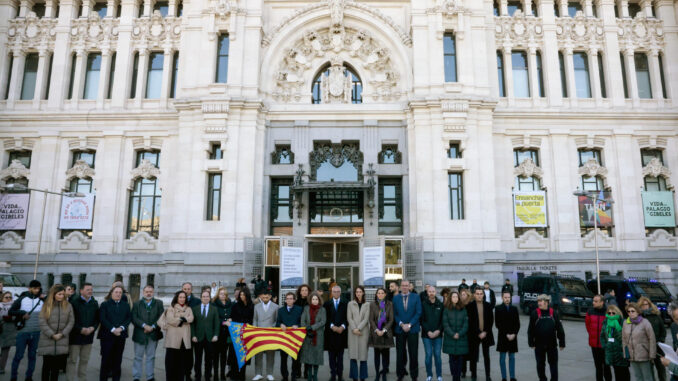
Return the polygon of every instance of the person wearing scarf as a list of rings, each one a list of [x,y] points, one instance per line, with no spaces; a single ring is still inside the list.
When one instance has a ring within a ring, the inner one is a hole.
[[[637,380],[654,380],[653,361],[656,356],[656,341],[652,325],[640,315],[640,308],[637,303],[629,303],[626,308],[629,317],[624,322],[622,329],[622,340],[624,357],[630,361],[633,372]]]
[[[615,305],[609,305],[606,310],[606,316],[601,329],[600,338],[600,343],[601,347],[604,351],[605,363],[613,368],[615,376],[615,380],[620,381],[630,381],[629,363],[628,359],[624,358],[624,353],[622,343],[622,332],[623,316],[621,310]]]
[[[9,310],[11,307],[13,302],[12,293],[8,291],[2,293],[2,299],[0,303],[0,318],[2,321],[2,331],[0,334],[0,346],[1,350],[0,355],[0,374],[5,374],[5,369],[11,347],[15,345],[17,332],[15,324],[13,322],[12,318],[9,314]]]
[[[187,303],[187,294],[183,291],[178,291],[174,296],[169,307],[161,316],[158,321],[158,327],[166,332],[164,340],[165,346],[165,368],[167,381],[184,381],[186,370],[191,368],[192,360],[192,354],[190,325],[194,319],[192,310]]]
[[[387,292],[383,287],[376,290],[375,301],[371,303],[369,318],[369,339],[368,343],[374,350],[375,381],[379,381],[381,375],[382,381],[386,381],[386,375],[388,371],[390,359],[389,354],[390,348],[394,347],[393,334],[392,327],[394,319],[392,302],[387,299]]]
[[[304,308],[301,318],[301,327],[306,327],[307,332],[301,349],[298,358],[300,358],[302,363],[308,366],[308,372],[307,381],[317,381],[318,367],[324,364],[324,331],[327,318],[326,308],[322,308],[321,298],[319,293],[316,291],[310,294],[308,298],[309,302]]]

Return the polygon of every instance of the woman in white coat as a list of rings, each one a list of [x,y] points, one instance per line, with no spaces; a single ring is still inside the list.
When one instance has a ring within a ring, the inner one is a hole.
[[[354,291],[354,298],[348,305],[347,311],[348,331],[348,346],[350,361],[350,378],[354,380],[364,380],[368,377],[367,370],[368,346],[369,336],[369,315],[370,305],[365,300],[365,290],[363,286],[357,286]],[[358,370],[358,362],[360,366]]]

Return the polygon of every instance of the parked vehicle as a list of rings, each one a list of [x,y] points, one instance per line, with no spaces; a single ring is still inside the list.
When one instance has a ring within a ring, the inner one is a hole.
[[[642,278],[626,278],[615,276],[605,276],[601,278],[601,291],[604,295],[608,289],[615,289],[615,296],[618,304],[623,312],[627,300],[635,302],[642,296],[648,297],[657,307],[661,313],[663,318],[667,323],[671,321],[668,310],[668,306],[674,298],[664,284],[654,279]],[[597,292],[597,279],[593,279],[588,282],[588,288],[595,293]]]
[[[3,284],[3,291],[10,291],[15,299],[17,297],[22,293],[27,290],[25,285],[16,275],[9,273],[0,273],[0,280]]]
[[[593,293],[587,288],[585,280],[572,276],[544,274],[542,273],[535,273],[523,279],[520,288],[520,307],[524,313],[529,314],[537,308],[537,298],[539,294],[547,294],[551,296],[551,306],[562,315],[566,315],[585,316],[587,311],[592,305]]]

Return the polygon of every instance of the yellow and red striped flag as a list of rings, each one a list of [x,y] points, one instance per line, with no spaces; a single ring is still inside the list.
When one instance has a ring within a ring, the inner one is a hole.
[[[306,335],[306,328],[288,328],[283,332],[281,328],[261,328],[246,324],[242,331],[243,344],[245,345],[247,352],[246,360],[250,360],[255,355],[261,352],[269,350],[281,350],[296,360],[300,349]]]

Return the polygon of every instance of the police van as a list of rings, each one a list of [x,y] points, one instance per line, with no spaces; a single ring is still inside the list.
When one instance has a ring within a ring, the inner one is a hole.
[[[665,322],[670,323],[672,318],[669,315],[668,307],[674,298],[664,284],[654,279],[633,277],[627,278],[616,276],[602,276],[600,281],[601,291],[604,294],[611,289],[615,290],[615,297],[618,304],[625,314],[624,308],[627,300],[635,303],[642,296],[649,298],[657,307],[661,314]],[[595,278],[588,282],[588,288],[594,293],[597,289],[597,282]]]
[[[561,315],[585,316],[587,311],[592,305],[593,293],[588,289],[585,281],[579,278],[572,276],[547,274],[541,273],[533,273],[532,275],[525,277],[520,285],[520,308],[525,314],[529,314],[537,308],[537,297],[541,294],[548,294],[551,298],[551,307]]]

